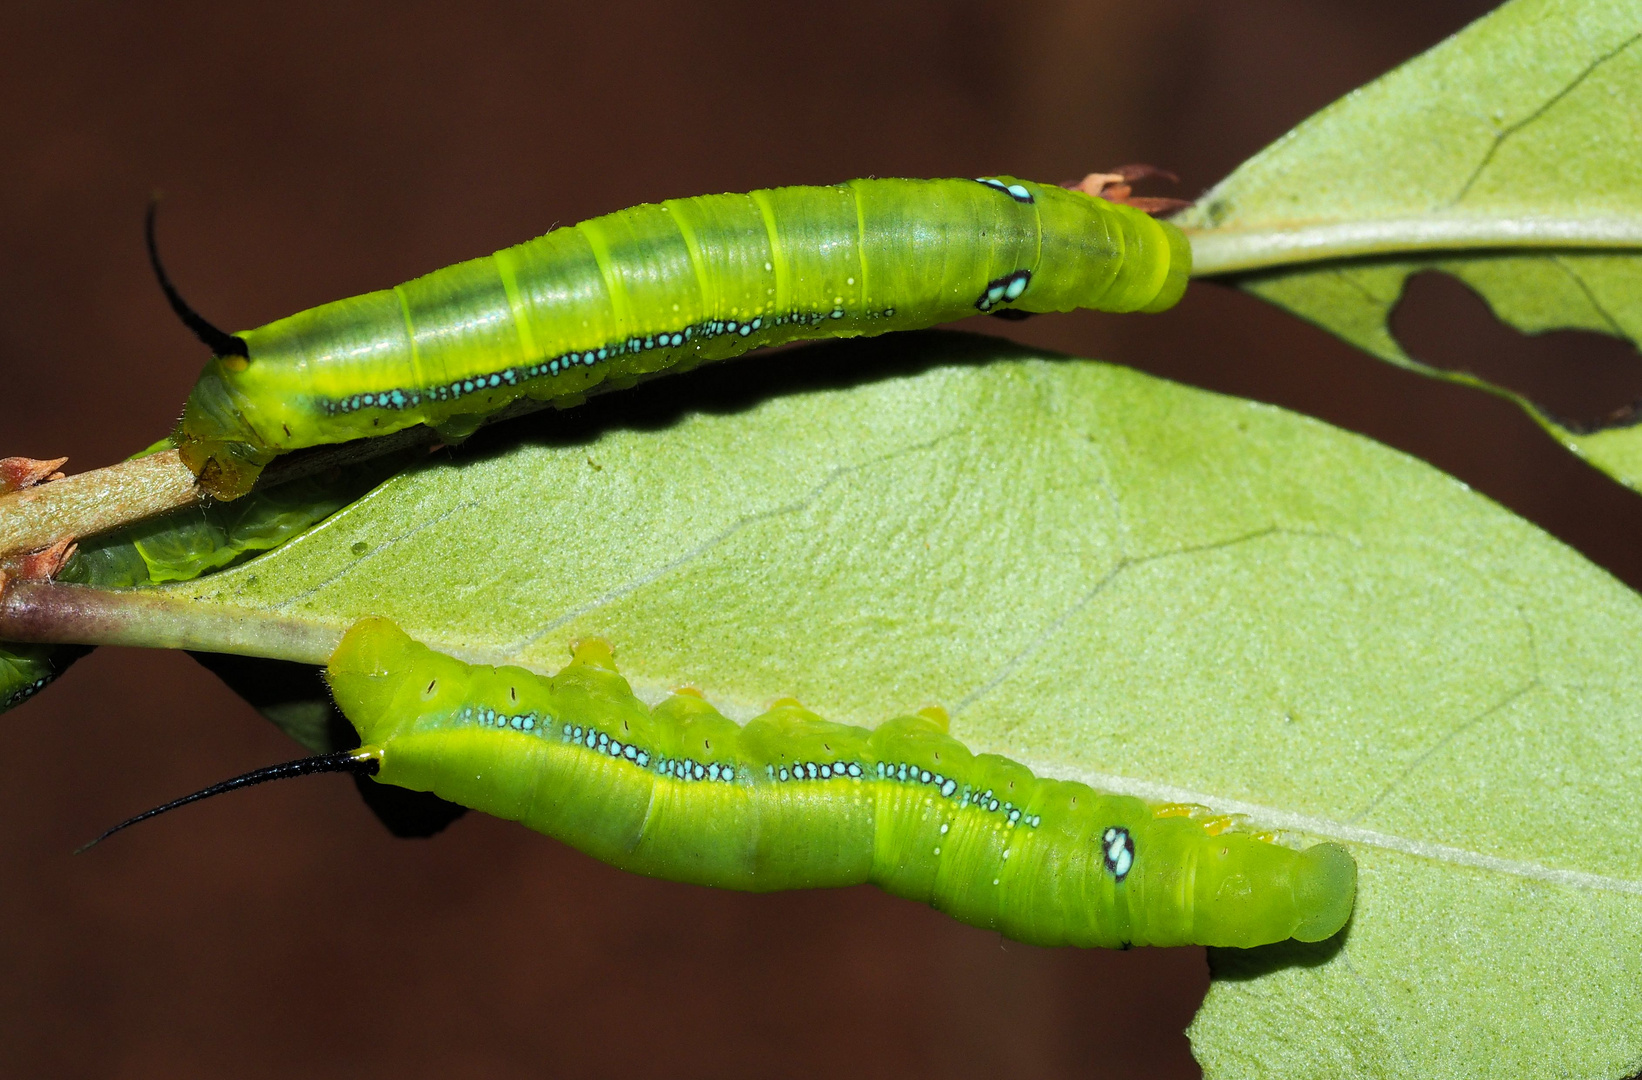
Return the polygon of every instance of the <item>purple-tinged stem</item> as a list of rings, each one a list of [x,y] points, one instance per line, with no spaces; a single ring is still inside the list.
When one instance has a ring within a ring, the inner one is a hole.
[[[180,648],[287,660],[324,665],[342,637],[342,628],[250,609],[211,605],[141,590],[107,590],[72,584],[13,582],[0,594],[0,641]]]

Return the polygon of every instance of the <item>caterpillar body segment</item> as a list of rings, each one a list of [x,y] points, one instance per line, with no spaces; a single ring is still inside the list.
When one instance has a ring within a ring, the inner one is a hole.
[[[867,335],[929,326],[980,312],[1158,311],[1178,301],[1190,270],[1190,245],[1178,229],[1127,206],[1052,186],[1001,177],[976,180],[856,180],[835,186],[789,187],[671,200],[606,215],[385,290],[329,303],[231,337],[246,354],[213,357],[189,397],[178,433],[183,458],[213,495],[238,498],[274,456],[297,448],[379,435],[425,422],[449,439],[465,438],[485,417],[522,397],[573,402],[592,387],[794,340]]]
[[[366,619],[349,629],[327,672],[338,703],[379,765],[377,780],[419,790],[526,825],[621,868],[668,879],[754,891],[870,883],[1019,940],[1042,945],[1104,946],[1201,944],[1249,947],[1287,939],[1322,940],[1341,930],[1353,907],[1356,865],[1343,847],[1325,842],[1300,852],[1236,830],[1213,834],[1199,822],[1132,797],[1099,793],[1081,783],[1043,778],[1005,757],[971,753],[930,715],[899,716],[871,730],[827,721],[795,704],[782,703],[741,727],[695,694],[677,694],[652,709],[636,699],[600,645],[583,645],[571,663],[550,679],[519,668],[471,666],[418,644],[387,619]]]

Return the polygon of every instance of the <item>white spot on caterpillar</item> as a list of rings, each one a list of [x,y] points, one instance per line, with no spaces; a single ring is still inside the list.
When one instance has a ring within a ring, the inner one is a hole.
[[[1114,876],[1117,881],[1122,881],[1133,866],[1135,855],[1135,848],[1132,837],[1128,830],[1120,826],[1111,826],[1104,831],[1102,839],[1105,866]]]

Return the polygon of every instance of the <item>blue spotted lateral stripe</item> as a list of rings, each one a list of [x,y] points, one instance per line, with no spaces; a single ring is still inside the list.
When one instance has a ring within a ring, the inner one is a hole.
[[[690,342],[717,337],[748,337],[764,328],[767,322],[774,327],[799,326],[820,327],[829,319],[842,319],[847,312],[839,306],[827,312],[794,312],[768,320],[758,316],[743,322],[728,320],[711,322],[563,354],[543,363],[518,365],[424,389],[399,388],[391,390],[359,393],[340,399],[314,398],[315,406],[327,415],[339,415],[366,409],[408,410],[433,402],[453,402],[472,395],[506,387],[519,387],[542,377],[554,378],[598,363],[653,350],[683,350]],[[1015,301],[1024,291],[1028,273],[1024,279],[1013,278],[982,293],[976,306],[985,311],[1004,299]],[[880,313],[867,313],[866,318],[894,318],[894,308],[886,308]]]
[[[522,399],[572,406],[602,382],[622,387],[662,370],[681,370],[791,341],[860,336],[927,327],[975,314],[1013,315],[1089,308],[1117,312],[1164,310],[1178,301],[1190,273],[1190,246],[1179,230],[1134,209],[1083,193],[1010,177],[933,180],[872,179],[666,200],[605,215],[387,289],[326,304],[255,329],[212,337],[228,353],[210,361],[189,398],[177,436],[183,460],[217,499],[239,497],[273,456],[304,447],[383,435],[422,423],[450,442],[466,438],[486,419]]]
[[[733,782],[739,777],[751,777],[745,765],[727,762],[657,757],[650,750],[590,726],[563,723],[558,740],[602,756],[620,759],[665,778],[683,782],[700,781]],[[1035,829],[1042,823],[1041,814],[1026,815],[1023,809],[1006,800],[1000,800],[991,788],[976,793],[970,785],[913,764],[878,761],[870,769],[878,780],[929,786],[942,798],[955,799],[960,807],[1000,814],[1009,828],[1021,822]],[[832,761],[764,765],[767,780],[783,783],[822,780],[860,780],[868,775],[861,762]],[[456,719],[483,727],[506,728],[523,733],[536,732],[545,735],[553,722],[531,713],[508,715],[493,709],[465,705]]]
[[[1350,913],[1356,869],[1346,851],[1328,843],[1297,851],[1194,808],[1154,804],[1043,776],[999,755],[973,753],[947,732],[947,715],[935,708],[890,719],[872,729],[830,722],[787,699],[740,726],[693,692],[679,692],[653,707],[639,700],[616,671],[608,644],[590,639],[577,645],[571,664],[549,678],[519,668],[471,666],[419,644],[386,619],[366,619],[348,631],[327,672],[339,705],[360,733],[360,754],[377,764],[376,778],[523,823],[622,868],[675,880],[759,891],[870,882],[1025,942],[1119,947],[1134,944],[1255,944],[1286,939],[1319,940],[1336,932]]]

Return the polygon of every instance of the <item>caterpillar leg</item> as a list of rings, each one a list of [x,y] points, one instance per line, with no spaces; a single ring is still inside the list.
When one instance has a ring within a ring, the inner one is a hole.
[[[485,415],[469,414],[454,415],[435,425],[434,429],[442,443],[446,445],[457,445],[469,438],[485,421]]]
[[[1162,804],[1153,811],[1153,817],[1157,819],[1184,817],[1201,826],[1208,835],[1215,836],[1237,828],[1245,823],[1246,819],[1240,815],[1215,814],[1210,808],[1196,804],[1176,804]],[[1270,834],[1258,834],[1262,837],[1270,839]]]
[[[1211,836],[1217,836],[1235,827],[1240,819],[1234,815],[1216,815],[1200,822],[1205,831]]]
[[[1159,805],[1152,813],[1155,818],[1186,817],[1191,818],[1208,813],[1208,808],[1197,804],[1172,803]]]

